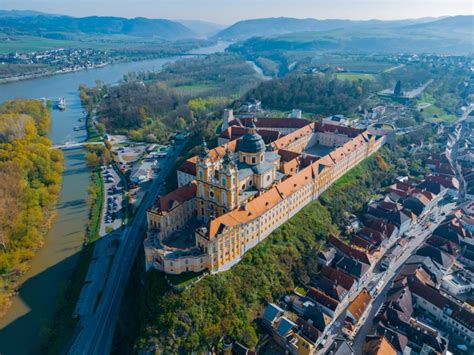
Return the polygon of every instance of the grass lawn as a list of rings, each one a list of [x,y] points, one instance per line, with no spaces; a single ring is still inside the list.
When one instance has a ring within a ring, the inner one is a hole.
[[[424,93],[421,98],[416,103],[430,103],[431,106],[424,108],[421,113],[425,120],[432,122],[452,122],[458,119],[456,115],[449,114],[443,109],[437,106],[436,105],[436,100],[431,94]]]
[[[96,128],[92,121],[92,119],[89,114],[86,119],[87,140],[87,142],[98,142],[102,140],[102,138]]]
[[[188,85],[176,86],[174,89],[180,93],[186,94],[190,94],[194,95],[201,94],[219,87],[219,85],[214,83],[204,83],[206,82],[199,83],[199,82],[194,84]]]
[[[352,81],[363,80],[371,80],[371,81],[375,80],[375,76],[373,74],[363,73],[352,73],[348,72],[350,73],[337,73],[336,75],[337,79],[342,80],[348,80]]]
[[[97,186],[96,193],[94,197],[94,202],[90,214],[90,225],[88,231],[87,237],[89,243],[99,238],[99,231],[101,220],[102,209],[103,203],[103,193],[104,195],[102,177],[100,172],[93,172],[93,184]]]
[[[200,277],[203,273],[203,272],[198,273],[192,272],[188,272],[177,275],[166,275],[167,279],[175,286],[181,288],[183,288],[189,285]]]

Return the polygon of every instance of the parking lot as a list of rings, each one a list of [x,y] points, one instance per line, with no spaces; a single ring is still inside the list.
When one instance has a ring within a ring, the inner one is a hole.
[[[101,226],[100,231],[100,235],[103,236],[121,227],[123,215],[122,206],[123,197],[122,195],[123,187],[119,176],[111,166],[102,168],[102,176],[104,184],[104,200]]]

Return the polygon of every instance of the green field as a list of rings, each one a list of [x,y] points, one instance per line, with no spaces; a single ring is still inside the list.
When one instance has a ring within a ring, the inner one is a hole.
[[[0,34],[0,53],[4,54],[16,52],[24,52],[43,51],[48,50],[53,48],[68,47],[84,47],[84,44],[81,45],[80,42],[69,40],[58,40],[50,39],[42,37],[26,36],[8,36],[5,34]]]
[[[342,80],[348,80],[352,81],[363,80],[369,80],[374,81],[376,77],[372,74],[364,73],[353,73],[347,72],[349,73],[337,73],[336,75],[337,79]]]
[[[213,83],[197,82],[197,83],[189,85],[185,85],[177,86],[174,88],[177,92],[184,94],[197,95],[205,93],[211,90],[213,90],[219,88],[219,84]]]
[[[146,39],[123,35],[96,35],[70,34],[64,34],[65,39],[53,39],[45,37],[26,35],[12,35],[4,33],[0,33],[0,53],[4,54],[18,52],[29,52],[44,51],[57,48],[87,48],[106,51],[111,50],[122,52],[139,51],[145,52],[166,51],[170,50],[180,52],[190,50],[189,46],[184,42],[180,48],[180,44],[175,44],[157,39]]]
[[[429,103],[432,105],[422,110],[424,111],[420,112],[426,121],[433,122],[452,122],[456,120],[458,116],[451,114],[447,113],[445,110],[435,105],[438,104],[437,103],[435,98],[430,94],[424,93],[417,103]]]
[[[95,188],[90,189],[89,193],[92,193],[93,202],[90,214],[90,223],[88,228],[88,232],[87,236],[88,242],[92,242],[99,238],[99,231],[101,223],[101,219],[103,202],[103,194],[104,194],[102,177],[100,172],[95,172],[91,175],[93,179],[91,183]]]
[[[376,74],[382,72],[388,71],[394,68],[394,64],[389,62],[383,61],[365,59],[358,56],[353,56],[323,55],[314,57],[311,61],[311,65],[316,66],[323,66],[327,65],[332,66],[338,66],[343,68],[349,72],[365,73],[372,74]]]

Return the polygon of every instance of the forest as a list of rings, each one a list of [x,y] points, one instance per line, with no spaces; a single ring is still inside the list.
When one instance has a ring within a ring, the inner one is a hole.
[[[296,107],[306,112],[323,115],[338,114],[343,114],[347,115],[354,112],[363,101],[371,92],[371,82],[367,80],[352,81],[340,80],[325,76],[301,75],[287,75],[287,76],[264,82],[254,89],[249,91],[244,100],[252,98],[261,100],[263,106],[286,111]]]
[[[63,168],[63,156],[61,151],[50,149],[52,144],[47,136],[50,125],[50,112],[40,101],[30,100],[17,100],[4,103],[0,108],[0,197],[2,202],[0,206],[0,314],[5,310],[9,303],[9,297],[14,289],[19,276],[28,269],[28,262],[34,255],[36,250],[42,246],[54,214],[54,206],[60,194]]]
[[[263,242],[245,254],[241,262],[228,271],[207,277],[181,293],[171,291],[162,273],[155,271],[144,272],[143,267],[143,256],[137,260],[118,326],[114,349],[115,353],[128,353],[135,349],[148,350],[157,345],[159,350],[165,353],[187,353],[193,350],[199,352],[221,349],[222,344],[237,340],[251,347],[255,347],[261,331],[257,322],[266,304],[277,300],[297,286],[308,282],[312,274],[316,272],[317,256],[329,235],[342,233],[343,221],[347,214],[357,212],[371,196],[399,175],[397,160],[400,148],[392,150],[384,149],[351,171],[323,194],[319,200],[308,205],[294,217],[275,231]]]
[[[260,78],[253,68],[237,55],[231,54],[215,54],[201,58],[190,58],[166,65],[161,72],[137,73],[130,73],[124,77],[124,82],[120,85],[108,88],[88,88],[82,87],[81,98],[84,106],[92,108],[94,104],[99,104],[98,113],[99,121],[112,133],[128,134],[131,139],[152,142],[165,142],[172,132],[186,130],[210,137],[215,127],[215,121],[234,95],[239,96],[260,83]]]

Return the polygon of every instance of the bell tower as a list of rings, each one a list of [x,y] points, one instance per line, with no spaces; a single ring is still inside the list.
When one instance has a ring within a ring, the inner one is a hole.
[[[196,175],[197,189],[196,194],[197,206],[197,210],[198,218],[207,221],[209,216],[207,212],[208,208],[209,192],[209,182],[213,173],[213,164],[210,157],[209,152],[206,141],[203,139],[200,150],[197,160],[196,167]]]
[[[222,163],[222,168],[219,174],[219,182],[221,189],[221,198],[222,204],[227,212],[237,207],[238,189],[238,171],[236,163],[232,159],[231,152],[227,147]]]

